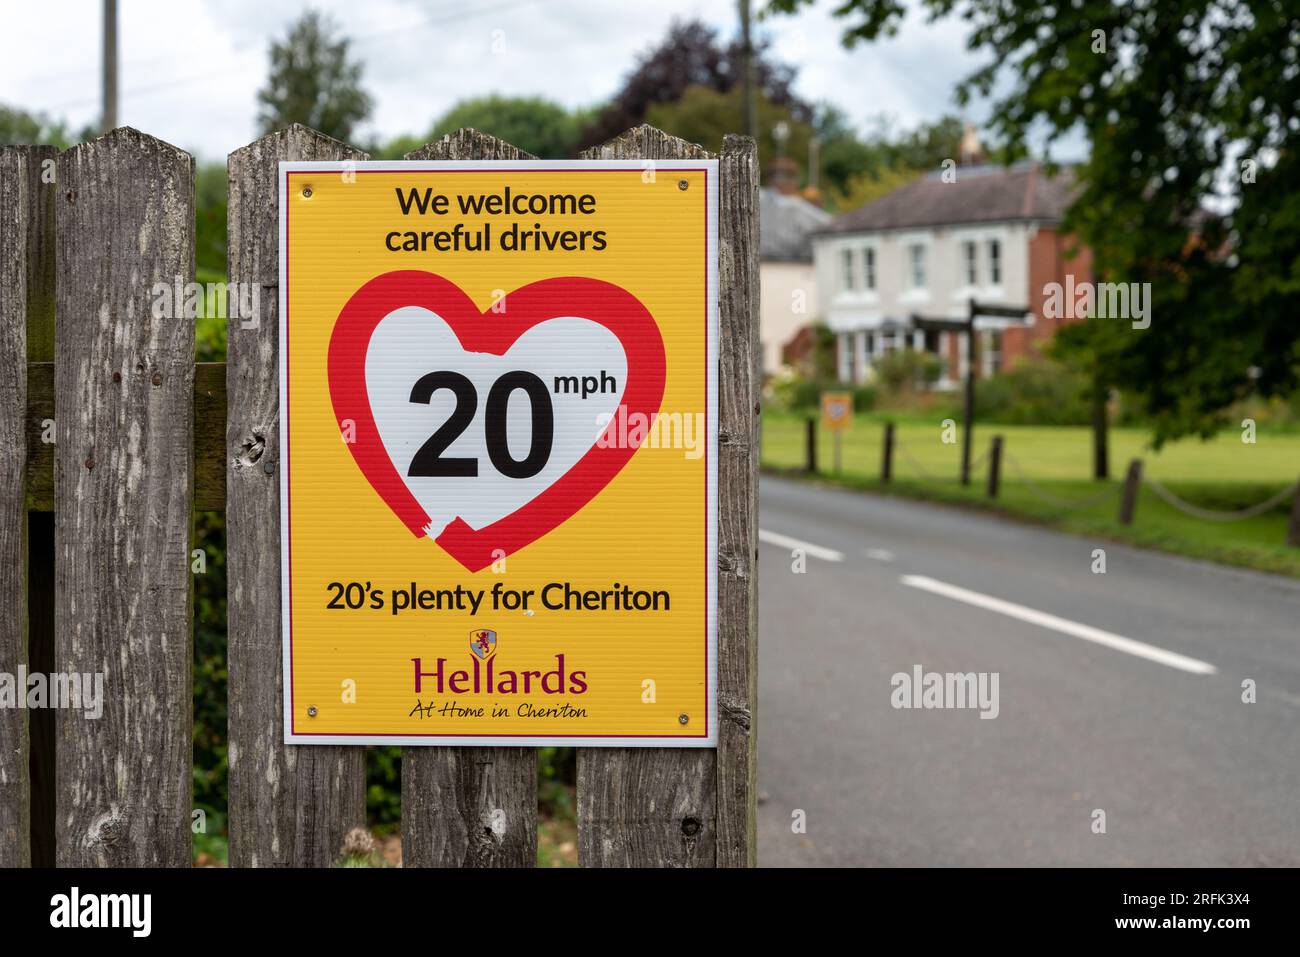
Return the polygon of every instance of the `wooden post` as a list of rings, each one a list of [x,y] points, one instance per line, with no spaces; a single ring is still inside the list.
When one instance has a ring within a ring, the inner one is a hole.
[[[228,266],[230,283],[252,283],[259,287],[260,312],[255,321],[228,314],[227,413],[227,527],[229,702],[229,803],[230,863],[234,866],[328,866],[340,857],[346,831],[365,824],[365,749],[355,747],[285,745],[283,729],[279,472],[278,162],[282,160],[347,160],[368,158],[366,153],[296,124],[233,152],[229,157]]]
[[[100,132],[106,132],[117,127],[118,105],[118,19],[117,0],[103,0],[102,31],[102,59],[101,63],[102,75],[102,106],[100,118]]]
[[[1132,525],[1141,481],[1142,469],[1142,461],[1134,458],[1129,464],[1123,488],[1119,516],[1119,522],[1123,525]]]
[[[885,423],[882,448],[881,482],[887,485],[892,479],[892,469],[895,438],[895,425],[892,421]]]
[[[534,748],[442,747],[415,747],[402,750],[402,849],[404,866],[453,867],[534,867],[537,859],[537,756]],[[500,139],[463,128],[404,156],[409,160],[517,160],[535,158]]]
[[[1299,487],[1293,500],[1286,542],[1289,546],[1296,547],[1300,547],[1300,489]]]
[[[815,474],[817,470],[817,417],[809,417],[806,422],[806,471],[810,474]]]
[[[720,318],[719,403],[718,657],[719,741],[717,750],[685,748],[587,749],[578,750],[579,861],[585,866],[752,866],[755,862],[755,717],[757,665],[757,603],[756,598],[759,339],[757,333],[758,283],[758,158],[753,139],[728,135],[719,158],[719,304]],[[583,154],[586,159],[702,159],[710,156],[702,148],[643,125]]]
[[[834,474],[839,475],[842,469],[842,432],[836,429],[833,433],[833,468]]]
[[[1094,377],[1092,401],[1093,479],[1103,482],[1109,478],[1108,430],[1107,391]]]
[[[757,66],[754,46],[751,33],[752,21],[750,0],[740,0],[741,38],[741,54],[740,81],[742,97],[743,122],[744,135],[758,139],[757,91]]]
[[[28,196],[32,186],[28,181],[27,157],[21,148],[0,146],[0,600],[5,610],[0,616],[0,673],[15,675],[27,664],[25,546],[26,409]],[[0,712],[0,868],[24,867],[30,865],[30,789],[27,710],[5,706]],[[15,688],[16,694],[25,694],[26,688]]]
[[[81,710],[58,709],[57,860],[60,866],[191,866],[192,630],[190,555],[193,431],[194,323],[177,304],[156,319],[154,285],[192,282],[194,266],[194,169],[190,154],[131,129],[119,129],[59,155],[57,168],[56,333],[56,649],[59,672],[102,676],[102,717],[90,721]]]
[[[996,435],[992,438],[989,456],[989,469],[987,479],[987,494],[989,498],[995,499],[999,493],[1001,460],[1003,448],[1003,436]]]

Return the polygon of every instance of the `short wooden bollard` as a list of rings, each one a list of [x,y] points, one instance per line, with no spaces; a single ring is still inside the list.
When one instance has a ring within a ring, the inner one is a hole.
[[[892,479],[892,469],[895,435],[895,426],[893,422],[887,422],[885,426],[882,447],[881,483],[889,483]]]
[[[992,438],[989,456],[989,469],[987,479],[987,494],[989,498],[996,498],[999,492],[1000,480],[1000,471],[1003,447],[1003,436],[996,435]]]
[[[1291,513],[1287,536],[1287,546],[1300,547],[1300,484],[1298,484],[1296,494],[1293,500]]]
[[[1119,515],[1119,522],[1123,525],[1132,525],[1139,489],[1141,483],[1142,463],[1141,459],[1132,459],[1129,465],[1124,484]]]
[[[815,474],[817,470],[817,421],[815,417],[809,417],[806,423],[806,471],[810,474]]]

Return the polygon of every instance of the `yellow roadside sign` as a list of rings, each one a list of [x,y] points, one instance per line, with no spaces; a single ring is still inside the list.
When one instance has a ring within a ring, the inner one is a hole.
[[[299,744],[712,746],[716,743],[717,161],[281,163],[280,434],[286,741]]]
[[[853,402],[852,394],[847,392],[826,392],[821,395],[821,412],[822,426],[824,430],[835,432],[846,431],[850,428],[852,422]]]

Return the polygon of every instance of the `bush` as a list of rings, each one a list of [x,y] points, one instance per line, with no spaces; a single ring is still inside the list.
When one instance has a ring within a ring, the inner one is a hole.
[[[877,398],[877,390],[875,386],[870,385],[852,386],[853,406],[855,412],[860,413],[871,411],[876,406]]]
[[[1022,361],[1011,368],[976,383],[976,416],[982,420],[1014,425],[1088,425],[1091,421],[1091,408],[1088,399],[1088,382],[1084,376],[1056,362],[1044,359]]]
[[[394,746],[375,746],[367,749],[366,766],[367,785],[366,790],[367,820],[377,833],[383,835],[399,830],[401,815],[401,779],[400,774],[401,748]]]
[[[572,790],[576,784],[576,750],[572,748],[540,747],[537,751],[539,778],[539,807],[546,817],[573,817],[576,811],[572,806]]]
[[[204,549],[206,567],[203,574],[194,574],[193,763],[193,807],[203,810],[207,818],[207,835],[218,836],[223,827],[227,808],[227,659],[226,624],[227,600],[224,515],[220,512],[200,511],[195,514],[195,546]],[[195,847],[217,855],[216,850],[196,836]]]
[[[1300,431],[1300,390],[1288,396],[1264,397],[1253,395],[1234,404],[1223,412],[1227,428],[1239,429],[1244,419],[1252,419],[1259,426],[1278,432],[1291,432]]]
[[[791,373],[779,374],[769,381],[767,388],[767,403],[770,408],[781,411],[814,414],[819,413],[822,394],[826,392],[851,392],[855,412],[867,412],[876,406],[877,389],[870,385],[850,385],[831,380],[808,379]]]
[[[785,411],[812,411],[818,407],[823,386],[820,382],[788,373],[780,373],[771,380],[768,388],[769,402],[775,408]]]
[[[894,350],[877,359],[872,366],[873,373],[882,391],[894,399],[929,390],[938,380],[942,373],[942,362],[937,356],[911,349]]]

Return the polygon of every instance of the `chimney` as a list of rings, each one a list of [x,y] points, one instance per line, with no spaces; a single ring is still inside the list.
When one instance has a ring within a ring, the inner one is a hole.
[[[784,195],[792,195],[798,192],[800,173],[799,164],[790,157],[778,156],[769,161],[769,186]]]
[[[974,125],[968,122],[964,126],[964,130],[959,149],[959,159],[960,165],[974,165],[984,162],[984,152]]]

